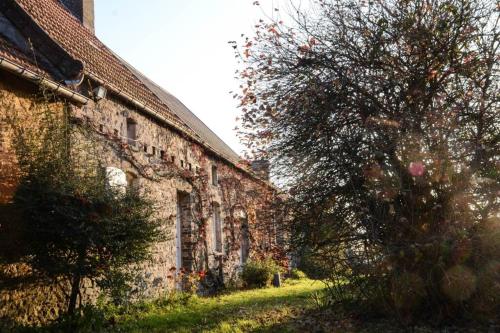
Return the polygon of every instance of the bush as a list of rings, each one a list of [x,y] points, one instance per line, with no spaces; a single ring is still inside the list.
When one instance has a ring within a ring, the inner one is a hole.
[[[300,280],[301,279],[306,279],[307,277],[306,273],[296,268],[292,268],[289,274],[289,278],[292,279]]]
[[[245,286],[249,288],[258,288],[265,287],[270,285],[274,274],[279,272],[279,268],[275,262],[271,259],[267,259],[262,261],[249,261],[244,267],[241,276]]]
[[[197,297],[194,293],[187,292],[173,291],[169,291],[164,296],[157,299],[153,302],[154,306],[160,309],[171,309],[182,306],[188,306],[191,302],[196,301]]]
[[[500,247],[498,129],[500,125],[498,91],[500,50],[498,3],[490,0],[382,1],[361,1],[325,0],[309,1],[311,8],[294,11],[289,26],[272,17],[258,25],[255,38],[237,51],[243,53],[241,70],[242,132],[251,150],[262,153],[273,165],[274,175],[288,191],[285,211],[289,212],[288,243],[299,268],[315,279],[322,275],[327,280],[333,303],[345,306],[355,304],[360,315],[378,317],[381,311],[405,325],[422,320],[444,325],[470,319],[493,320],[498,318],[500,302],[497,264]]]
[[[325,264],[324,260],[320,260],[324,257],[319,256],[310,249],[308,248],[303,248],[300,252],[295,254],[298,259],[298,263],[297,268],[306,274],[309,278],[317,280],[325,280],[329,278],[330,274],[330,267]]]
[[[46,327],[47,331],[45,332],[76,332],[82,333],[105,332],[110,323],[106,319],[105,312],[101,309],[97,307],[88,305],[77,310],[75,314],[64,314],[55,322],[51,326]],[[46,330],[42,330],[39,332],[44,332]]]

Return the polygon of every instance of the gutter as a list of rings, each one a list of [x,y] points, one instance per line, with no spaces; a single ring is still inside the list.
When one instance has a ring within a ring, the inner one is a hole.
[[[62,96],[75,102],[79,104],[86,104],[90,99],[68,88],[61,84],[48,79],[37,73],[25,67],[19,65],[7,59],[0,57],[0,68],[4,69],[27,80],[43,86],[49,89],[58,95]]]
[[[134,98],[113,85],[106,83],[94,75],[88,73],[87,75],[93,80],[104,86],[109,87],[114,93],[123,98],[135,106],[144,111],[149,115],[186,135],[195,141],[201,144],[217,155],[221,157],[238,169],[248,174],[258,180],[268,185],[268,182],[258,177],[251,171],[238,166],[236,162],[219,152],[202,139],[190,128],[183,128],[177,124],[174,119],[161,114],[150,107]],[[72,90],[61,84],[51,80],[23,66],[17,64],[5,58],[0,57],[0,68],[8,71],[29,81],[43,86],[57,94],[81,105],[87,104],[90,99]]]

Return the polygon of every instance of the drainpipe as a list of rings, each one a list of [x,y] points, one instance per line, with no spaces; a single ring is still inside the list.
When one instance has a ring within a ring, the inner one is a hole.
[[[12,73],[30,81],[36,83],[45,87],[52,91],[56,94],[62,96],[75,102],[79,104],[86,104],[90,99],[58,83],[46,78],[39,74],[25,67],[19,65],[7,59],[0,57],[0,68],[4,69]]]

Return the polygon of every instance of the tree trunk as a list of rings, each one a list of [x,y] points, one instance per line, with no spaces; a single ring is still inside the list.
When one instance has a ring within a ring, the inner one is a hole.
[[[71,316],[75,314],[76,306],[80,288],[81,276],[79,272],[78,272],[74,274],[73,279],[71,285],[71,291],[68,308],[67,313]]]

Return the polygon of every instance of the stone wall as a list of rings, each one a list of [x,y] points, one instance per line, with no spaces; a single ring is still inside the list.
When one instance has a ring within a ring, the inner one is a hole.
[[[18,116],[22,119],[25,130],[37,124],[36,115],[28,111],[32,110],[35,87],[22,81],[16,77],[0,71],[0,211],[0,317],[4,321],[11,320],[15,322],[38,324],[44,321],[57,318],[66,301],[63,291],[58,285],[32,279],[30,267],[16,262],[24,251],[21,234],[18,229],[19,216],[12,205],[12,198],[19,178],[19,174],[12,139],[12,133],[7,121],[7,117]],[[60,103],[54,103],[48,106],[55,110],[60,110],[64,106]]]
[[[140,277],[136,284],[135,293],[136,297],[157,297],[166,291],[181,287],[182,274],[202,275],[205,271],[212,270],[222,274],[226,281],[236,276],[242,262],[243,224],[247,227],[252,251],[266,252],[271,238],[264,219],[258,220],[258,212],[265,210],[273,198],[274,192],[270,187],[204,149],[198,144],[189,140],[182,134],[159,124],[154,120],[109,94],[107,99],[96,102],[89,102],[85,107],[71,106],[73,116],[83,124],[89,124],[96,136],[91,153],[99,157],[103,165],[120,169],[127,174],[129,185],[137,186],[154,200],[157,206],[157,216],[165,221],[168,240],[155,246],[153,260],[142,265]],[[23,323],[37,323],[55,318],[65,304],[65,299],[61,290],[49,285],[27,285],[21,290],[0,289],[0,317],[6,316]],[[16,181],[15,152],[9,144],[8,131],[4,130],[0,138],[1,202],[5,220],[16,214],[9,207],[9,201],[14,190]],[[0,90],[5,106],[6,101],[22,110],[21,104],[34,103],[33,93],[37,89],[9,75],[9,79],[0,78]],[[220,207],[223,235],[223,252],[215,255],[213,212],[214,205]],[[2,266],[4,279],[19,269],[13,263]],[[127,139],[127,122],[135,124],[135,140]],[[213,185],[211,176],[212,166],[217,166],[219,184]],[[0,237],[10,238],[9,233],[15,232],[15,228],[7,229],[0,227]],[[182,255],[177,255],[176,235],[180,232]],[[95,290],[87,284],[86,295],[95,295]],[[1,116],[8,110],[4,107],[0,112],[0,123],[4,129]],[[4,250],[12,252],[15,245],[11,244]],[[25,267],[21,271],[29,275],[29,268]],[[62,103],[55,103],[52,107],[61,108]],[[178,210],[178,203],[181,197],[184,201]],[[87,297],[85,301],[90,301],[96,297]],[[183,225],[177,229],[177,220]],[[9,82],[8,87],[1,82]]]
[[[271,199],[267,197],[274,193],[267,186],[206,151],[199,145],[186,139],[182,134],[160,125],[153,120],[111,97],[96,103],[91,102],[83,108],[74,110],[75,115],[91,125],[99,135],[103,143],[99,155],[103,157],[106,166],[119,168],[134,178],[137,185],[148,193],[158,204],[158,216],[168,221],[170,240],[163,244],[158,244],[154,261],[146,266],[144,272],[144,283],[148,286],[147,290],[153,294],[175,286],[172,271],[180,271],[176,264],[176,231],[177,205],[179,196],[189,196],[192,222],[182,226],[183,261],[197,261],[183,266],[197,271],[206,270],[219,264],[219,259],[214,256],[215,245],[214,240],[213,205],[219,206],[223,223],[223,271],[226,277],[234,276],[241,263],[239,247],[241,242],[241,217],[235,216],[236,208],[246,217],[256,216],[255,211],[265,209],[264,204]],[[189,258],[188,251],[200,252],[196,239],[200,237],[200,233],[205,233],[206,251],[207,260],[197,257]],[[136,125],[136,140],[130,143],[127,137],[127,121],[133,121]],[[212,166],[216,166],[218,171],[218,185],[213,185],[211,177]],[[254,233],[255,237],[254,242],[260,246],[260,234]],[[262,235],[270,237],[266,230]],[[204,226],[200,227],[200,222],[204,222]]]

